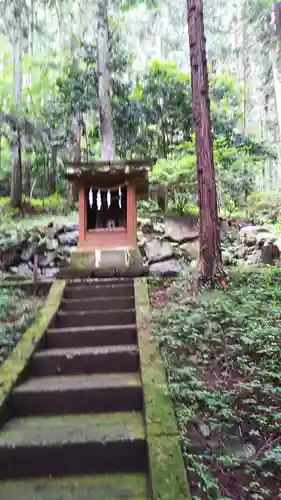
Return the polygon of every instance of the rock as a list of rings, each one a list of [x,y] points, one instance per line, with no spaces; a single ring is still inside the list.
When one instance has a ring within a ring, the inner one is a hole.
[[[275,242],[275,244],[278,248],[281,253],[281,238],[278,238]]]
[[[78,230],[75,230],[67,232],[58,234],[57,238],[60,245],[64,246],[77,246],[78,240]]]
[[[177,276],[181,273],[182,269],[182,267],[180,263],[175,259],[169,259],[171,260],[167,260],[160,262],[156,262],[150,265],[149,268],[150,275],[154,276],[173,277]]]
[[[18,246],[14,246],[0,253],[1,268],[7,269],[12,266],[17,266],[21,261],[21,249],[20,245]]]
[[[203,423],[199,423],[198,425],[200,432],[202,435],[202,436],[206,438],[210,436],[211,435],[211,431],[208,425],[207,425]]]
[[[59,271],[59,268],[57,267],[53,267],[51,268],[44,268],[42,271],[42,276],[43,276],[49,279],[54,278],[58,275]]]
[[[55,251],[51,252],[50,252],[44,255],[39,258],[39,267],[50,267],[54,266],[54,262],[57,256],[57,252]]]
[[[280,251],[277,245],[274,244],[270,242],[266,242],[263,246],[261,250],[261,259],[263,264],[268,265],[274,265],[275,260],[278,260],[280,257]]]
[[[248,252],[248,247],[243,244],[242,244],[238,246],[236,250],[238,258],[240,259],[244,259],[246,256]]]
[[[153,224],[151,220],[152,219],[147,218],[147,219],[138,218],[137,223],[138,230],[145,234],[146,233],[152,233],[153,231]]]
[[[247,263],[252,265],[257,264],[259,264],[261,261],[261,250],[257,249],[254,252],[249,255],[248,255],[247,259]]]
[[[262,237],[258,236],[260,234],[266,235],[270,238],[271,233],[263,226],[247,226],[245,227],[244,227],[240,230],[239,235],[240,242],[245,243],[247,246],[250,245],[256,244],[258,240]]]
[[[27,263],[22,262],[18,267],[17,270],[17,274],[20,275],[28,277],[32,277],[33,275],[33,271]]]
[[[56,237],[62,234],[72,232],[78,232],[78,224],[74,223],[69,223],[71,224],[66,224],[57,227],[55,235]]]
[[[191,261],[195,259],[198,259],[199,253],[199,241],[197,240],[198,241],[193,241],[185,243],[179,246],[178,248],[180,252],[186,260]]]
[[[22,251],[21,256],[21,260],[25,262],[28,262],[39,250],[39,246],[38,242],[32,241],[34,242],[29,243],[26,249]]]
[[[146,242],[144,246],[144,250],[149,263],[159,262],[162,261],[170,259],[174,256],[174,251],[172,246],[169,242],[158,239],[154,239]]]
[[[231,265],[233,262],[233,255],[229,250],[226,250],[222,251],[222,261],[224,265]]]
[[[50,239],[48,238],[46,242],[46,250],[48,251],[52,251],[56,250],[59,246],[59,243],[57,239],[55,238]]]
[[[256,237],[256,243],[258,244],[264,242],[273,242],[274,240],[274,235],[273,235],[269,232],[260,232],[262,233],[258,233]]]
[[[170,240],[179,243],[183,243],[189,241],[195,240],[199,237],[198,222],[197,218],[193,216],[183,216],[181,217],[170,217],[165,220],[165,237]]]

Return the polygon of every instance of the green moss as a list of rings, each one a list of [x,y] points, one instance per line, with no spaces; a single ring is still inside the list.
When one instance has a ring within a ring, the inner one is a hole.
[[[11,391],[19,376],[23,370],[27,362],[33,353],[42,336],[46,330],[50,322],[56,313],[59,306],[65,285],[65,281],[55,281],[52,286],[43,308],[38,312],[34,321],[30,328],[28,328],[17,345],[8,358],[2,365],[0,368],[0,413],[7,396]]]
[[[136,314],[137,326],[140,350],[141,370],[142,380],[145,398],[147,434],[152,436],[159,435],[178,435],[178,430],[175,415],[166,381],[166,375],[164,367],[156,345],[152,340],[150,329],[150,311],[147,288],[147,283],[145,279],[135,280]]]
[[[100,500],[147,500],[147,491],[146,476],[141,474],[130,474],[120,475],[113,474],[100,476],[69,478],[30,480],[27,482],[20,481],[6,482],[1,482],[0,493],[0,500]]]
[[[0,446],[6,446],[35,445],[44,443],[45,446],[56,443],[69,443],[93,441],[98,442],[123,441],[144,440],[144,427],[141,414],[132,412],[123,413],[80,415],[71,415],[39,417],[16,418],[9,421],[0,433]],[[42,429],[44,429],[44,433],[42,435]]]
[[[150,437],[148,441],[148,445],[150,464],[150,475],[153,493],[153,500],[190,500],[192,499],[188,483],[179,441],[176,436],[159,436],[157,437]]]
[[[74,269],[83,269],[87,268],[94,269],[95,265],[95,252],[84,252],[76,251],[71,253],[71,258],[70,267]]]
[[[147,279],[136,279],[135,284],[136,314],[140,353],[141,373],[143,385],[145,406],[145,420],[150,462],[150,471],[153,493],[153,500],[186,500],[191,498],[179,440],[179,432],[170,394],[167,385],[165,369],[155,342],[153,341],[151,333],[150,310],[147,283]]]

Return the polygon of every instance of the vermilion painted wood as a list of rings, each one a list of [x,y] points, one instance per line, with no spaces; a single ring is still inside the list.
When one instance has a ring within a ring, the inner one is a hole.
[[[137,199],[135,186],[131,185],[128,185],[127,190],[127,228],[119,228],[113,231],[106,230],[108,229],[93,231],[87,231],[87,215],[85,191],[87,187],[86,183],[81,182],[79,186],[79,233],[78,246],[81,251],[92,251],[102,249],[114,249],[120,247],[124,247],[135,248],[137,243],[136,237],[137,229]]]

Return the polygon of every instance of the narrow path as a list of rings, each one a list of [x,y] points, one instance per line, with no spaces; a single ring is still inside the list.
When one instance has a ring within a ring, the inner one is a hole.
[[[108,280],[95,280],[81,284],[71,283],[67,285],[56,317],[43,338],[40,349],[32,358],[20,383],[12,393],[9,419],[0,432],[0,500],[149,500],[147,474],[148,469],[147,446],[142,412],[143,408],[143,396],[139,365],[133,279],[112,279]]]

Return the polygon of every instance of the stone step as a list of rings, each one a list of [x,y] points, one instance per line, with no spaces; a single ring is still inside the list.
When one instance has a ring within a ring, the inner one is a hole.
[[[135,300],[133,296],[131,297],[102,297],[78,299],[62,299],[60,307],[60,310],[65,311],[72,311],[105,310],[112,309],[110,310],[126,309],[130,309],[134,308],[135,304]]]
[[[37,353],[33,358],[28,368],[27,374],[30,376],[40,377],[60,374],[63,375],[86,374],[113,372],[134,372],[139,370],[139,353],[136,345],[110,346],[106,346],[99,347],[68,348],[58,349],[45,349]]]
[[[114,414],[88,415],[68,415],[48,417],[32,417],[11,419],[4,427],[0,433],[0,478],[41,477],[53,476],[58,477],[72,475],[108,473],[119,472],[147,472],[147,459],[145,433],[141,414],[135,413],[112,413]]]
[[[13,416],[71,414],[101,412],[126,411],[141,411],[143,404],[143,400],[140,376],[136,373],[110,373],[106,374],[87,375],[43,377],[30,379],[14,389],[11,399],[11,411]]]
[[[0,481],[0,500],[148,500],[147,489],[147,479],[145,474],[139,473],[115,474],[109,474],[73,477],[29,479],[26,481],[20,480]]]
[[[122,325],[114,325],[94,327],[92,326],[88,327],[60,328],[52,328],[48,330],[45,336],[45,346],[50,349],[57,348],[84,347],[82,346],[88,347],[110,345],[116,345],[137,344],[137,332],[136,325],[134,324]]]
[[[123,325],[135,323],[136,317],[135,308],[131,309],[127,309],[100,311],[59,311],[54,320],[54,328],[58,327],[62,328],[69,327],[92,326],[113,325]]]
[[[82,285],[67,285],[64,295],[65,298],[75,298],[79,299],[93,297],[109,297],[128,296],[130,297],[134,295],[134,285],[133,282],[118,284],[98,284],[86,283]]]

